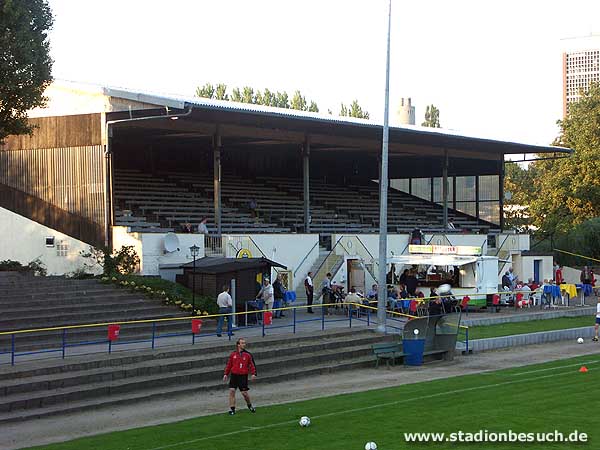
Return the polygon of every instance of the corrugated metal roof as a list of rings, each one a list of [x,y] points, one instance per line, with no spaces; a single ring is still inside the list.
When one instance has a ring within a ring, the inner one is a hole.
[[[257,114],[266,116],[300,120],[375,129],[382,128],[383,124],[377,121],[348,117],[333,116],[328,114],[294,110],[260,105],[218,100],[174,94],[157,93],[146,91],[112,87],[99,87],[105,95],[135,101],[179,109],[184,109],[189,106],[204,109],[209,109],[242,113]],[[572,153],[570,148],[537,145],[471,135],[448,129],[404,125],[402,126],[390,126],[390,132],[407,132],[413,134],[445,137],[479,141],[484,142],[502,144],[513,147],[505,153],[547,153],[551,152]]]

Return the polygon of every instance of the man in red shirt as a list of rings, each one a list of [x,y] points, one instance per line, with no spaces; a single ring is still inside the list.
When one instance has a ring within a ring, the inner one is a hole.
[[[229,404],[230,408],[229,415],[234,415],[236,410],[235,403],[236,405],[235,390],[239,389],[246,402],[248,409],[253,413],[257,411],[252,405],[248,391],[248,374],[251,374],[251,380],[255,380],[256,376],[256,369],[252,354],[245,350],[246,342],[244,338],[239,338],[236,343],[236,350],[231,353],[224,371],[223,382],[226,382],[229,375]]]

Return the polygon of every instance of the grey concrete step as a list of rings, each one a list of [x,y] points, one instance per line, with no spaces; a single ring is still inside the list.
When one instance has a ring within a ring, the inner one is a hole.
[[[223,384],[220,376],[214,381],[204,382],[155,388],[150,388],[140,391],[124,394],[117,394],[106,397],[71,401],[67,403],[51,405],[45,405],[40,408],[32,409],[23,409],[6,412],[0,412],[0,423],[6,423],[64,414],[80,411],[102,408],[122,404],[128,404],[161,398],[169,399],[177,395],[186,395],[195,394],[223,389]],[[290,370],[284,368],[280,371],[259,376],[256,382],[263,384],[273,384],[287,381],[294,379],[372,366],[375,360],[371,354],[346,361],[331,360],[327,363],[319,364],[311,364],[303,366],[301,370],[294,368]]]
[[[69,411],[76,404],[83,408],[96,407],[100,404],[113,404],[124,396],[131,399],[133,393],[140,391],[143,395],[133,397],[141,399],[166,393],[187,392],[198,390],[222,389],[221,376],[231,345],[203,354],[202,349],[192,359],[173,351],[175,358],[162,358],[132,363],[125,367],[118,365],[69,373],[57,372],[50,377],[26,369],[12,371],[13,378],[3,383],[2,397],[0,401],[0,422]],[[290,345],[282,345],[282,339],[272,339],[258,342],[253,352],[258,364],[260,380],[275,381],[346,368],[361,367],[373,363],[371,344],[386,338],[368,331],[350,333],[315,335],[299,340],[297,336],[286,339]],[[26,413],[17,411],[21,409],[37,410]],[[34,377],[27,377],[26,373],[36,373]],[[146,351],[145,359],[152,355]],[[100,403],[93,398],[102,398]],[[56,364],[52,370],[58,370]]]
[[[189,379],[209,381],[221,375],[228,351],[207,354],[197,354],[192,357],[183,357],[129,364],[123,367],[109,367],[56,374],[52,376],[41,376],[5,381],[0,391],[0,410],[11,401],[22,401],[25,394],[29,400],[32,395],[41,395],[60,389],[75,387],[81,390],[88,386],[103,385],[110,382],[112,389],[120,382],[120,389],[138,389],[140,383],[145,387],[156,385],[165,385],[184,382]],[[344,358],[371,354],[370,345],[382,339],[371,332],[370,335],[353,340],[340,351],[340,347],[347,338],[343,337],[317,344],[311,342],[301,345],[282,348],[271,347],[254,352],[255,359],[261,361],[261,375],[277,369],[277,365],[285,359],[288,367],[340,358],[343,352]],[[292,361],[286,360],[293,357]]]
[[[1,302],[5,304],[22,300],[51,299],[67,299],[91,295],[105,295],[109,293],[115,293],[119,292],[126,293],[136,293],[133,291],[122,289],[112,286],[91,286],[88,288],[80,287],[68,289],[62,289],[62,288],[54,290],[48,289],[42,289],[34,291],[29,291],[15,290],[9,293],[1,294],[0,295]]]
[[[146,298],[139,295],[128,295],[124,296],[116,295],[110,295],[105,297],[89,297],[87,296],[67,302],[58,300],[44,301],[46,300],[27,301],[10,305],[0,304],[0,317],[4,318],[8,318],[12,316],[17,317],[20,313],[24,312],[31,313],[33,310],[39,314],[47,310],[55,311],[84,309],[85,310],[102,307],[135,305],[142,304],[153,306],[162,304],[160,300]]]

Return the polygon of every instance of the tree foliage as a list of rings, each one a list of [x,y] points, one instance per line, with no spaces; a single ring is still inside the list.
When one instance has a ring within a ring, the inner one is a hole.
[[[343,102],[341,105],[340,112],[340,116],[352,117],[365,119],[369,119],[370,116],[368,111],[362,109],[357,100],[355,98],[349,106],[346,106]]]
[[[27,120],[27,111],[32,108],[44,106],[46,101],[43,93],[52,80],[51,74],[52,62],[49,52],[49,42],[47,34],[54,22],[51,11],[46,0],[2,0],[0,4],[0,143],[7,135],[32,133],[32,129]]]
[[[505,165],[504,190],[505,195],[504,210],[505,226],[510,229],[514,229],[522,233],[530,231],[530,219],[529,203],[534,194],[534,189],[531,170],[522,167],[517,163],[507,161]]]
[[[535,188],[530,206],[533,223],[546,233],[550,234],[567,231],[591,218],[600,217],[600,84],[594,82],[587,92],[582,92],[580,100],[572,104],[568,115],[563,121],[558,121],[561,133],[555,144],[573,149],[575,153],[568,158],[535,162],[530,169]]]
[[[441,127],[439,117],[440,113],[438,108],[436,108],[433,104],[426,107],[425,117],[425,121],[421,125],[425,127],[439,128]]]
[[[203,86],[196,88],[196,96],[206,98],[221,100],[228,100],[241,103],[254,104],[276,107],[281,108],[317,112],[319,111],[318,105],[312,100],[309,102],[298,89],[290,101],[287,92],[273,91],[267,88],[262,91],[256,90],[250,86],[236,87],[231,90],[231,94],[228,93],[228,88],[226,84],[221,83],[214,86],[210,83],[207,83]]]

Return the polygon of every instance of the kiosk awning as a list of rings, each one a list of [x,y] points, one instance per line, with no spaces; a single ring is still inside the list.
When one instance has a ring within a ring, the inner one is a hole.
[[[442,255],[421,254],[412,254],[408,255],[404,255],[388,257],[387,262],[389,264],[416,265],[454,266],[460,266],[475,262],[477,261],[478,257],[476,256]]]

